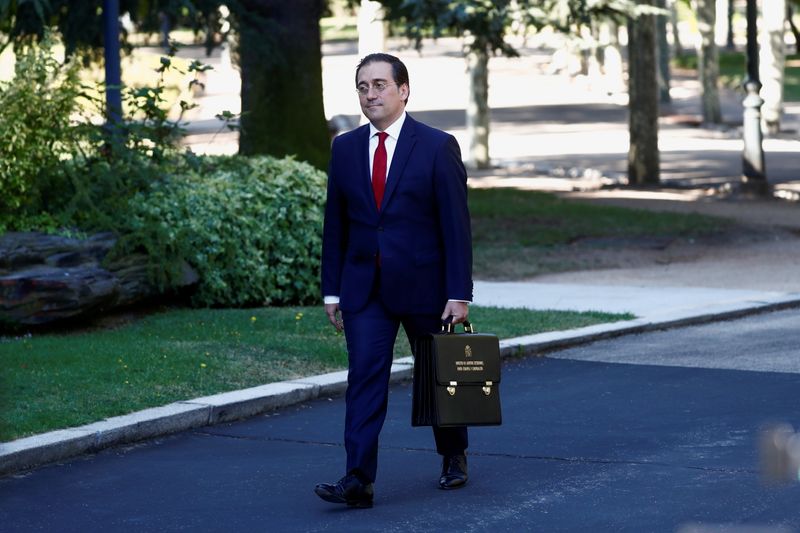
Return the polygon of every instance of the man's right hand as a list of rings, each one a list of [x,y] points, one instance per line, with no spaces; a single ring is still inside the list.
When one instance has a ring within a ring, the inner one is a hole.
[[[340,312],[338,303],[324,304],[325,312],[331,324],[339,331],[343,331],[343,324],[339,315]]]

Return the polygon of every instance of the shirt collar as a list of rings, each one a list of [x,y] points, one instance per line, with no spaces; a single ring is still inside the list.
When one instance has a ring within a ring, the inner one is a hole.
[[[384,130],[390,137],[396,140],[398,139],[403,125],[407,115],[408,114],[404,111],[400,117],[397,120]],[[370,138],[376,135],[379,131],[372,123],[369,123],[370,131]]]

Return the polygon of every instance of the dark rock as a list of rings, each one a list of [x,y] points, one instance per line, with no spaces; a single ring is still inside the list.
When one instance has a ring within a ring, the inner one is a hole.
[[[61,268],[78,266],[84,262],[84,256],[78,252],[65,252],[51,255],[46,260],[47,264],[58,267],[63,267]]]
[[[119,305],[125,305],[139,301],[146,298],[154,293],[154,289],[149,282],[147,267],[147,256],[140,254],[136,254],[120,258],[113,263],[107,266],[108,270],[119,280],[118,293]]]
[[[100,264],[116,242],[114,236],[108,232],[81,239],[34,233],[8,233],[0,237],[0,323],[16,325],[41,325],[94,314],[116,307],[125,306],[148,299],[160,293],[148,279],[148,257],[142,254],[134,254],[119,258],[105,267]],[[178,285],[182,287],[193,285],[198,281],[197,273],[185,264],[183,278]]]
[[[43,264],[53,265],[58,261],[58,257],[67,254],[74,254],[73,264],[100,263],[117,240],[112,233],[101,233],[82,239],[31,232],[11,232],[0,236],[0,276],[10,271],[22,269],[28,266]]]
[[[59,268],[43,266],[36,266],[31,268],[0,278],[0,320],[8,323],[34,325],[49,323],[89,313],[113,305],[117,300],[119,289],[119,282],[110,272],[98,267]]]

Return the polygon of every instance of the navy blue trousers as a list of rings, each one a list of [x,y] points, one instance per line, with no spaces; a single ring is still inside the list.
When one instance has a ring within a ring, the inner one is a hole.
[[[393,354],[393,348],[401,323],[414,350],[418,336],[439,331],[441,327],[440,315],[419,315],[395,316],[387,310],[374,291],[367,305],[357,312],[342,313],[349,360],[348,383],[346,396],[345,446],[347,455],[347,472],[357,470],[360,475],[374,481],[376,477],[379,435],[386,416],[388,400],[388,387]],[[438,453],[444,455],[463,454],[468,445],[467,428],[446,428],[432,427]]]

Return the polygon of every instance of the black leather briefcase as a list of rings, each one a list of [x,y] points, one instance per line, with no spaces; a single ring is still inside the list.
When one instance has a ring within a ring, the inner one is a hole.
[[[476,333],[467,321],[464,334],[456,334],[450,324],[443,326],[443,331],[420,339],[417,344],[414,363],[412,407],[412,426],[439,426],[443,427],[501,425],[501,412],[499,386],[500,380],[500,362],[499,341],[496,335]]]

